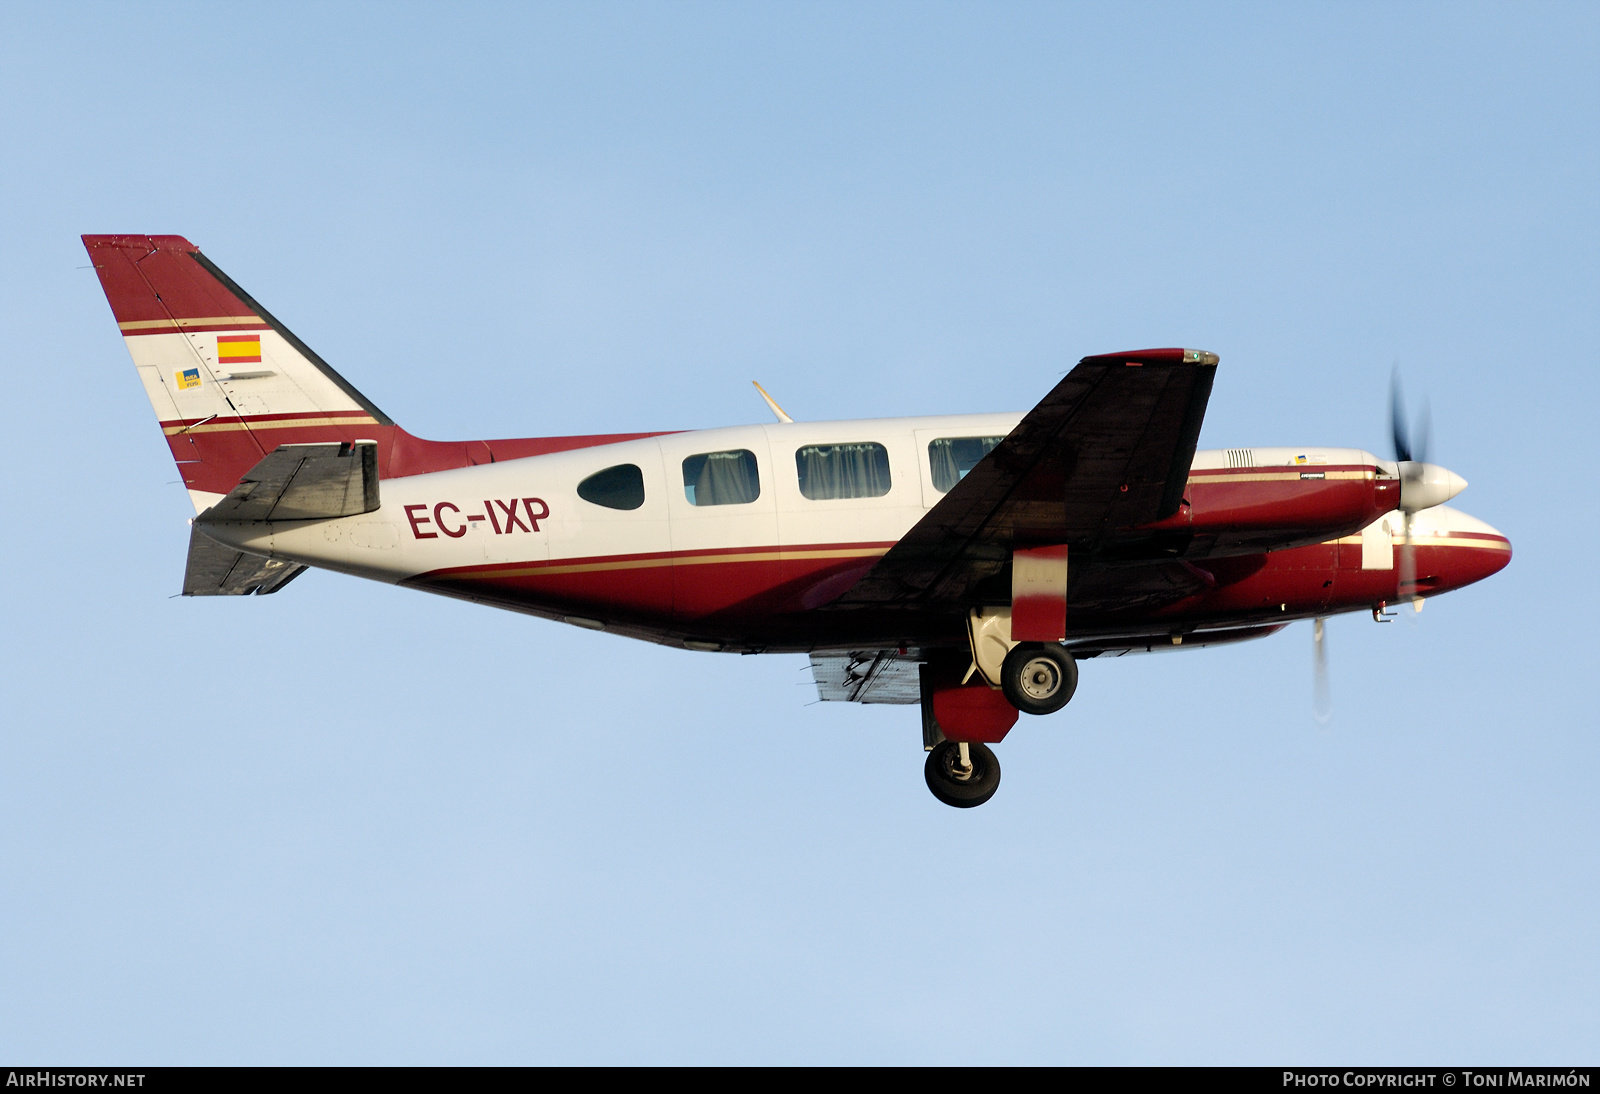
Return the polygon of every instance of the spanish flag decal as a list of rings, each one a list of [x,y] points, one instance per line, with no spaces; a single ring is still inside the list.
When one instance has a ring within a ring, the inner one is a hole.
[[[260,337],[259,333],[241,335],[218,335],[217,343],[219,364],[259,363],[261,359]]]

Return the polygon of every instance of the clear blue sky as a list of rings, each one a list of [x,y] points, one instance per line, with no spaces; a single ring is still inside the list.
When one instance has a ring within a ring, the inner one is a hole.
[[[0,318],[10,396],[1,403],[0,1059],[35,1062],[1593,1062],[1600,1049],[1600,896],[1594,464],[1600,186],[1600,9],[1586,5],[83,5],[0,6]],[[178,600],[189,506],[77,237],[87,231],[185,234],[405,427],[438,438],[705,427],[765,419],[752,378],[801,419],[1029,408],[1082,354],[1154,345],[1202,346],[1223,358],[1203,444],[1353,444],[1383,452],[1390,367],[1433,403],[1434,456],[1472,483],[1457,504],[1508,533],[1518,552],[1508,571],[1387,627],[1353,615],[1329,624],[1336,714],[1327,729],[1312,721],[1309,626],[1240,648],[1087,663],[1072,707],[1011,733],[1000,795],[975,812],[940,807],[924,789],[915,710],[816,704],[804,658],[690,655],[318,572],[262,600]]]

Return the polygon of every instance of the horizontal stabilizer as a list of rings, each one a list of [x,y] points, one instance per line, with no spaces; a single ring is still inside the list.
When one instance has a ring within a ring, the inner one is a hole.
[[[359,441],[352,443],[336,443],[281,445],[257,463],[228,495],[196,519],[205,522],[251,522],[337,518],[375,511],[379,506],[377,444]]]
[[[277,591],[307,568],[303,565],[247,554],[219,543],[204,535],[200,528],[193,526],[182,595],[191,596],[237,595],[266,595]]]

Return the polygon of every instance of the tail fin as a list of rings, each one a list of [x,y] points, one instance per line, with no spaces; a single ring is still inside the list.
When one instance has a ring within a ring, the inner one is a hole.
[[[187,241],[180,236],[86,235],[83,240],[198,513],[228,493],[252,467],[281,445],[378,440],[387,455],[396,431],[392,421]]]
[[[643,438],[657,433],[524,438],[448,442],[419,439],[405,432],[181,236],[85,235],[83,240],[198,514],[223,499],[263,459],[283,445],[330,444],[352,446],[375,441],[378,475],[387,479]]]

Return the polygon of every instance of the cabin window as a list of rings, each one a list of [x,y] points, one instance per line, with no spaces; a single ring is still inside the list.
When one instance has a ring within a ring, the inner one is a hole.
[[[941,492],[947,492],[1005,438],[996,437],[939,438],[931,441],[928,447],[933,485]]]
[[[748,450],[735,450],[691,455],[682,464],[685,493],[690,503],[697,506],[708,506],[751,503],[760,496],[759,471],[754,453]]]
[[[645,496],[642,472],[638,465],[624,464],[605,469],[587,477],[578,484],[577,491],[580,498],[597,505],[620,510],[631,510],[639,508],[644,502]]]
[[[886,496],[892,485],[887,451],[880,443],[858,443],[806,446],[795,452],[800,491],[807,499],[817,500]]]

